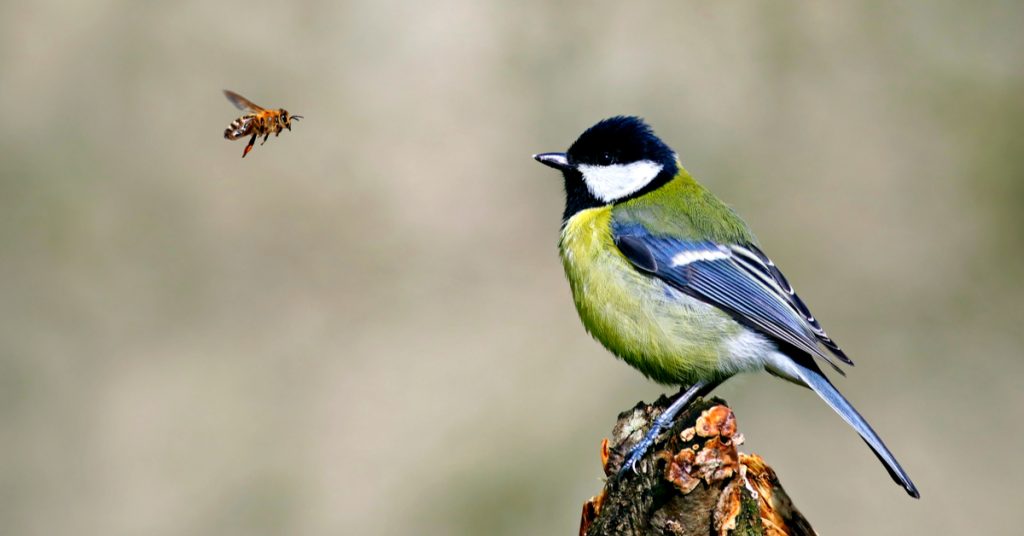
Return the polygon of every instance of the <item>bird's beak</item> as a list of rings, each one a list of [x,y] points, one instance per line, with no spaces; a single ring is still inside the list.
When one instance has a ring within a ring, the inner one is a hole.
[[[544,165],[563,171],[568,169],[571,167],[565,153],[551,152],[553,153],[542,153],[533,155],[533,158]]]

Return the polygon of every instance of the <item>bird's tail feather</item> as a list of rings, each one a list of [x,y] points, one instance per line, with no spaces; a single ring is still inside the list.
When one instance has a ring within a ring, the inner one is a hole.
[[[894,481],[905,489],[909,495],[915,498],[919,498],[919,492],[909,477],[878,435],[856,410],[839,392],[824,375],[817,371],[797,365],[797,372],[804,383],[814,391],[851,426],[853,427],[887,469]]]

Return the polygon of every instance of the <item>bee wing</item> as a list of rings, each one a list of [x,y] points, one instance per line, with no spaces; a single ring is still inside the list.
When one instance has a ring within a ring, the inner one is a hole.
[[[234,140],[247,135],[251,133],[253,125],[253,118],[249,116],[236,119],[224,132],[224,137],[229,140]]]
[[[244,97],[230,90],[223,90],[225,95],[238,109],[245,110],[247,109],[254,112],[259,112],[265,109],[250,101]]]

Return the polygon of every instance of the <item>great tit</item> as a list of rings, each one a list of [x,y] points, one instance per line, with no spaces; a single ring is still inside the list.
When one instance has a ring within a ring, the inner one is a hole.
[[[762,250],[743,219],[695,180],[682,166],[677,156],[640,117],[618,116],[603,120],[584,132],[565,153],[534,154],[537,161],[562,172],[566,197],[559,249],[577,311],[587,331],[615,355],[657,383],[684,386],[676,400],[663,412],[624,462],[623,471],[633,468],[664,427],[694,398],[705,395],[735,373],[761,370],[813,390],[863,438],[892,476],[912,497],[920,497],[917,488],[873,429],[822,373],[821,362],[843,375],[840,364],[854,364],[823,329],[779,269]]]

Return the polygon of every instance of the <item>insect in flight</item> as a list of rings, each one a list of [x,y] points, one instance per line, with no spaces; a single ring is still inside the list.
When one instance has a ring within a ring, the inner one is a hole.
[[[260,107],[244,97],[230,90],[224,90],[225,96],[238,108],[249,112],[234,120],[224,132],[225,139],[234,140],[251,135],[248,143],[243,152],[243,158],[253,149],[256,139],[262,135],[263,139],[261,145],[266,142],[271,133],[278,137],[282,130],[286,128],[290,131],[292,120],[298,121],[304,116],[298,115],[292,115],[284,109],[271,110]]]

